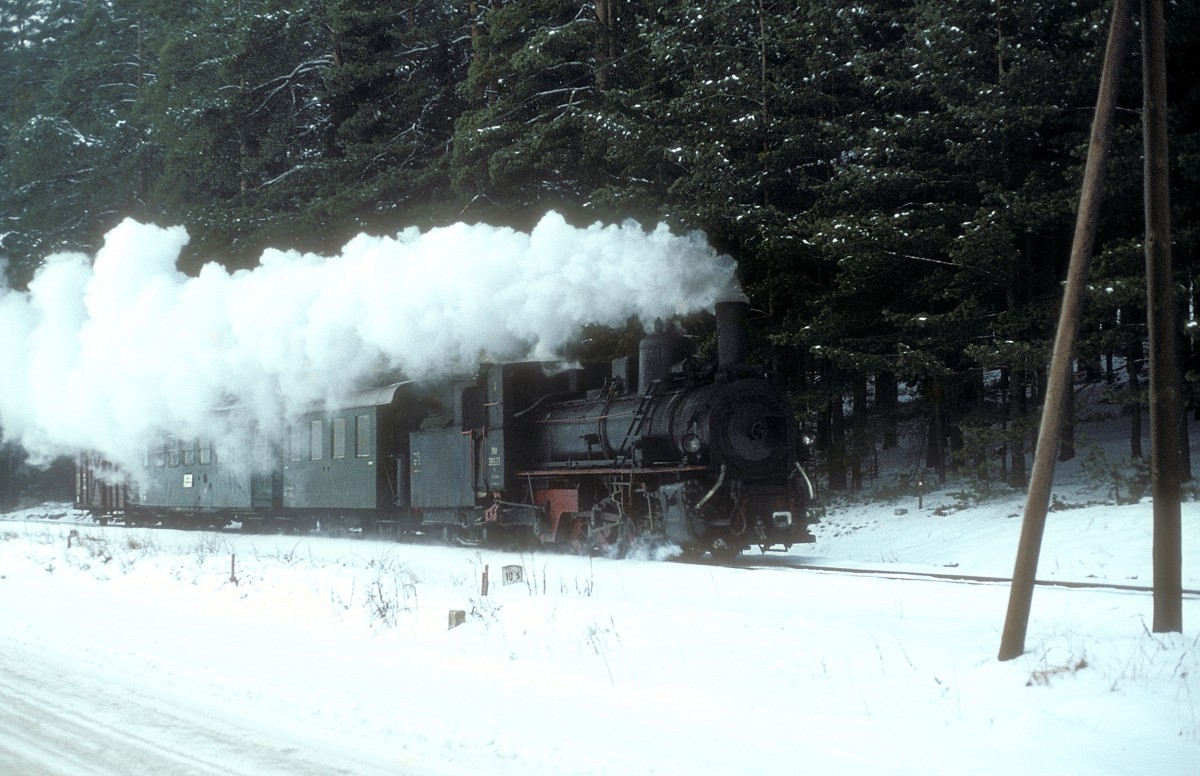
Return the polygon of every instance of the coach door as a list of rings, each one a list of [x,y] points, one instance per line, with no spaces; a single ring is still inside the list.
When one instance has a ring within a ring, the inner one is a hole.
[[[257,509],[279,509],[282,505],[282,473],[278,467],[279,452],[269,440],[256,433],[253,440],[252,461],[254,472],[250,478],[250,493],[251,507]]]

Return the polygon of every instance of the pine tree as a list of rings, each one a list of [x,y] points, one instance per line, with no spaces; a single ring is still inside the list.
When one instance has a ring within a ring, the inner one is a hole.
[[[333,65],[332,45],[316,9],[308,4],[271,0],[253,3],[245,1],[204,6],[208,13],[180,18],[161,48],[162,67],[154,87],[141,104],[141,110],[163,145],[163,171],[156,185],[155,198],[174,219],[187,224],[194,235],[185,263],[219,258],[234,264],[252,263],[265,245],[277,241],[287,248],[284,233],[304,247],[305,234],[294,227],[295,214],[317,197],[323,175],[310,173],[320,160],[328,111],[321,99],[326,71]]]
[[[0,211],[7,217],[2,244],[12,284],[20,285],[28,280],[41,257],[53,251],[76,249],[87,244],[88,203],[83,200],[80,184],[91,174],[100,158],[100,138],[88,118],[59,93],[58,82],[64,67],[73,65],[71,42],[79,25],[69,4],[60,0],[25,0],[6,7],[0,28],[0,66],[3,140],[0,174]]]
[[[571,211],[592,205],[592,193],[607,189],[614,199],[628,178],[629,164],[621,149],[630,147],[629,113],[639,111],[625,101],[637,79],[638,57],[631,54],[638,3],[614,0],[581,6],[571,0],[533,0],[482,7],[473,34],[472,60],[462,92],[470,105],[457,122],[452,165],[452,184],[474,214],[489,213],[520,222],[534,219],[551,206]]]
[[[465,3],[408,1],[399,4],[382,2],[344,2],[329,10],[328,28],[333,44],[334,66],[328,69],[321,98],[328,108],[321,168],[325,201],[312,204],[310,219],[316,221],[351,220],[356,228],[393,229],[406,224],[439,222],[452,196],[449,187],[449,160],[455,122],[464,105],[457,88],[466,76],[470,49],[469,23]]]

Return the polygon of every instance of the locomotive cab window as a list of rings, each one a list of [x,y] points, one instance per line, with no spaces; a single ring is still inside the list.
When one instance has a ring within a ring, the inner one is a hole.
[[[356,457],[369,457],[371,454],[371,440],[370,415],[356,415]]]
[[[320,420],[313,420],[310,425],[310,459],[315,461],[324,459],[324,421]]]
[[[343,417],[333,418],[332,425],[332,458],[337,459],[341,459],[346,457],[346,419]]]

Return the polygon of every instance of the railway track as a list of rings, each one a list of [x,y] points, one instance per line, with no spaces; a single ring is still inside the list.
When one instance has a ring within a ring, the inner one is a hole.
[[[733,558],[706,555],[699,558],[684,556],[673,558],[670,562],[688,565],[717,566],[750,570],[761,569],[809,571],[816,573],[866,576],[887,579],[925,581],[929,580],[963,584],[1008,585],[1012,583],[1011,577],[957,571],[950,567],[940,570],[892,566],[885,564],[858,564],[821,558],[809,558],[794,555],[772,554],[754,555],[748,552]],[[1096,580],[1040,579],[1035,582],[1036,587],[1112,591],[1142,594],[1153,594],[1153,588],[1147,585]],[[85,527],[99,525],[88,518],[68,517],[69,513],[65,511],[37,517],[25,517],[3,522],[57,523],[64,526]],[[1185,599],[1200,599],[1200,588],[1184,588],[1182,594]],[[552,545],[538,545],[536,549],[551,552],[558,550],[570,555],[572,551]],[[312,536],[333,536],[342,534],[315,532]],[[116,521],[111,525],[122,526],[124,522]],[[212,530],[195,527],[189,530]],[[420,543],[423,537],[414,537]],[[235,532],[239,529],[223,529]]]
[[[883,564],[858,565],[822,559],[808,559],[796,556],[752,556],[748,554],[734,559],[705,557],[699,558],[676,558],[673,562],[696,565],[720,566],[749,569],[790,569],[832,574],[857,575],[900,580],[931,580],[966,584],[1009,585],[1013,582],[1011,577],[953,571],[948,566],[946,571],[890,567]],[[1039,587],[1054,587],[1072,589],[1090,589],[1149,594],[1154,592],[1150,586],[1099,580],[1039,579],[1034,584]],[[1182,592],[1186,599],[1200,599],[1200,589],[1184,588]]]

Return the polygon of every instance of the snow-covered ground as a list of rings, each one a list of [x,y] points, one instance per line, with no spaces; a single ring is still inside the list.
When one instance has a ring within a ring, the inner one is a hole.
[[[54,504],[6,516],[0,537],[0,774],[771,774],[817,773],[1012,774],[1186,774],[1200,767],[1200,602],[1194,594],[1184,600],[1184,634],[1152,634],[1150,594],[1038,587],[1024,657],[997,662],[1008,586],[869,577],[804,569],[829,560],[1009,575],[1022,512],[1019,494],[954,511],[946,492],[885,503],[830,505],[816,545],[736,566],[680,564],[651,559],[607,559],[314,537],[270,536],[96,527]],[[1051,513],[1039,578],[1149,583],[1151,505],[1095,505]],[[1200,504],[1184,504],[1184,586],[1200,589]],[[504,566],[521,566],[524,581],[504,584]],[[466,624],[448,630],[449,611],[465,610]],[[485,568],[491,589],[480,595]]]

